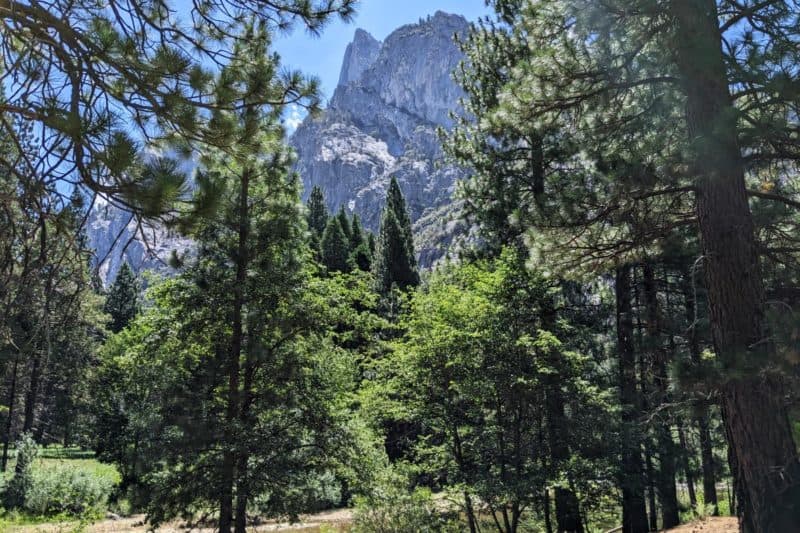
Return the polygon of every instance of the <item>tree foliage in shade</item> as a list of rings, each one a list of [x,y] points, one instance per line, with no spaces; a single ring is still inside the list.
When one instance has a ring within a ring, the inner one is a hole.
[[[107,292],[104,310],[111,318],[109,328],[112,332],[117,333],[126,327],[135,317],[139,312],[140,307],[139,302],[139,295],[140,289],[138,280],[130,267],[126,261],[120,268],[114,282]]]

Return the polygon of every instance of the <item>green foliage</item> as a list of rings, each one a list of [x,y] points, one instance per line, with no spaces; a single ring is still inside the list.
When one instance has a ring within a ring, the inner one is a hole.
[[[350,256],[348,261],[353,269],[358,269],[365,272],[370,272],[372,264],[374,252],[370,247],[371,232],[367,238],[359,220],[358,214],[354,214],[352,219],[351,232],[349,243]]]
[[[16,446],[16,461],[14,475],[5,488],[4,503],[7,508],[24,508],[29,495],[33,489],[34,481],[34,462],[38,454],[38,447],[30,434],[23,434]]]
[[[351,532],[359,533],[455,533],[463,530],[456,513],[448,512],[441,509],[444,502],[435,500],[429,489],[418,488],[413,490],[408,488],[408,481],[390,470],[385,470],[379,484],[371,490],[369,496],[356,499],[356,507]]]
[[[382,212],[380,229],[376,245],[373,269],[377,291],[385,297],[391,293],[392,287],[396,286],[402,290],[418,285],[420,281],[413,243],[410,218],[405,205],[405,201],[396,179],[393,176],[387,194],[386,204]]]
[[[119,481],[119,476],[113,467],[90,470],[71,464],[68,460],[63,462],[51,463],[34,469],[31,486],[25,498],[24,510],[35,515],[64,515],[80,517],[88,516],[97,517],[102,516],[106,510],[110,498]]]
[[[311,191],[307,204],[307,221],[309,229],[316,234],[317,238],[321,239],[324,231],[327,225],[329,216],[322,189],[318,186],[314,186]]]
[[[610,465],[595,455],[609,437],[608,428],[600,428],[592,421],[609,415],[611,396],[599,386],[588,383],[596,370],[590,358],[573,350],[581,345],[577,341],[563,342],[556,334],[572,330],[569,325],[547,319],[553,293],[545,278],[526,271],[516,252],[508,250],[496,261],[445,267],[433,274],[424,287],[415,293],[403,325],[408,332],[396,347],[396,354],[388,367],[392,393],[404,403],[410,417],[426,429],[417,444],[415,461],[420,470],[440,482],[471,495],[474,501],[518,515],[541,499],[541,486],[589,482],[580,488],[584,499],[605,491],[613,476]],[[553,387],[570,400],[570,414],[552,410]],[[552,450],[566,446],[565,441],[573,452],[563,459]],[[548,428],[557,423],[565,433],[555,434]],[[475,512],[474,503],[465,502]]]
[[[322,237],[321,247],[322,253],[322,262],[329,271],[334,272],[347,272],[350,270],[349,253],[349,241],[347,236],[342,228],[340,215],[329,219]]]
[[[340,226],[348,242],[348,249],[352,246],[353,233],[350,219],[348,216],[344,206],[341,206],[336,216],[340,224]]]
[[[161,216],[172,209],[176,201],[186,200],[185,177],[168,157],[150,158],[143,156],[141,139],[154,139],[149,144],[162,149],[161,140],[173,141],[183,153],[213,145],[235,152],[235,136],[220,126],[213,110],[230,110],[232,103],[246,96],[263,103],[299,102],[315,110],[319,106],[318,81],[290,70],[275,77],[282,90],[271,94],[259,92],[264,86],[253,86],[254,92],[245,94],[240,86],[215,84],[214,72],[234,55],[231,51],[248,41],[247,25],[285,32],[298,24],[314,34],[336,15],[346,21],[354,14],[354,0],[291,0],[254,4],[241,0],[202,0],[194,5],[195,16],[186,17],[181,2],[171,1],[140,5],[124,1],[105,6],[91,0],[57,0],[45,6],[36,3],[16,6],[3,16],[9,31],[0,36],[0,44],[5,51],[0,66],[4,86],[14,85],[14,102],[3,102],[3,112],[24,130],[41,128],[42,154],[58,153],[64,164],[73,168],[82,187],[109,197],[114,204],[134,209],[139,216]],[[64,178],[55,169],[47,188],[58,189]],[[37,40],[43,33],[56,32],[64,38]],[[25,136],[12,133],[17,142]],[[59,99],[52,95],[71,95]]]
[[[126,261],[120,268],[114,282],[107,293],[104,308],[104,312],[108,314],[111,318],[111,322],[109,328],[112,332],[116,333],[124,329],[139,312],[139,297],[140,287],[135,275]]]
[[[108,339],[101,352],[100,364],[92,376],[91,386],[93,430],[93,447],[101,459],[119,465],[124,487],[141,482],[142,475],[155,459],[154,444],[149,437],[156,434],[162,420],[159,407],[170,386],[185,377],[176,353],[178,342],[173,330],[179,318],[172,296],[186,284],[181,280],[177,279],[163,282],[150,288],[147,297],[151,305],[124,330]]]
[[[8,509],[13,509],[25,516],[33,517],[96,518],[106,510],[108,502],[121,478],[113,466],[100,463],[92,459],[77,458],[74,450],[39,448],[30,436],[26,435],[18,442],[14,475],[6,485],[5,504]]]
[[[351,251],[349,262],[352,268],[360,270],[364,272],[370,272],[373,260],[373,255],[370,250],[367,242],[363,242]]]

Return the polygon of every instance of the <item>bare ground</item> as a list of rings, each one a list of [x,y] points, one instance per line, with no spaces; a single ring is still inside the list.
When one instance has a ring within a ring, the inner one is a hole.
[[[317,533],[323,525],[337,530],[346,531],[346,527],[352,520],[351,509],[338,509],[315,514],[302,516],[300,523],[267,522],[258,526],[248,527],[248,531],[261,533],[270,532],[291,531],[301,533]],[[83,531],[87,533],[143,533],[149,531],[148,526],[144,521],[144,515],[136,515],[116,520],[103,520],[87,526]],[[8,533],[70,533],[76,530],[77,523],[60,523],[20,526],[11,529]],[[213,528],[197,528],[189,529],[183,524],[179,522],[173,522],[156,529],[157,533],[211,533],[217,530]]]
[[[340,509],[303,516],[300,523],[291,524],[287,523],[271,522],[247,529],[257,533],[274,532],[318,533],[323,525],[341,531],[347,531],[347,527],[353,518],[349,509]],[[738,523],[735,517],[710,517],[668,530],[662,533],[738,533]],[[148,531],[147,525],[143,522],[144,514],[116,520],[105,520],[92,524],[84,530],[88,533],[144,533]],[[55,523],[32,526],[21,526],[11,529],[8,533],[70,533],[76,529],[76,523]],[[158,528],[157,533],[210,533],[215,530],[211,528],[199,528],[189,529],[177,522]]]
[[[710,517],[668,530],[668,533],[738,533],[738,520],[734,517]]]

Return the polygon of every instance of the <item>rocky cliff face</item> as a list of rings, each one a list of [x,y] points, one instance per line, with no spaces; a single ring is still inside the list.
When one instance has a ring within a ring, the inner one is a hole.
[[[306,118],[289,141],[298,153],[296,168],[302,177],[306,197],[314,185],[322,186],[331,210],[338,210],[341,205],[360,216],[368,229],[377,232],[386,190],[392,176],[396,176],[410,208],[421,267],[428,266],[442,256],[459,230],[451,200],[456,181],[463,176],[458,169],[442,164],[443,157],[436,129],[451,127],[450,111],[456,111],[461,92],[451,79],[451,74],[463,57],[453,40],[453,35],[466,31],[469,23],[461,16],[439,12],[418,23],[400,27],[381,43],[364,30],[358,29],[345,52],[338,85],[325,111],[316,118]],[[135,270],[149,268],[166,269],[165,263],[173,249],[181,253],[191,248],[191,242],[155,228],[145,230],[147,244],[127,213],[99,201],[91,213],[87,229],[89,239],[102,263],[99,272],[106,283],[114,278],[123,261],[128,261]]]
[[[297,169],[302,177],[306,196],[315,184],[323,189],[330,208],[336,210],[343,205],[351,212],[358,213],[368,230],[377,231],[386,191],[391,177],[397,178],[411,212],[421,266],[429,265],[443,255],[455,230],[449,208],[455,183],[461,176],[460,170],[442,164],[443,157],[436,131],[439,127],[449,128],[452,124],[449,113],[457,110],[457,103],[462,94],[450,75],[463,57],[452,37],[465,31],[469,24],[463,17],[438,12],[426,20],[399,28],[380,43],[363,30],[357,30],[352,43],[347,47],[338,85],[328,107],[321,116],[306,119],[290,140],[298,155]]]
[[[173,270],[166,264],[174,250],[181,257],[194,246],[192,241],[169,232],[157,226],[138,226],[130,214],[98,197],[95,202],[87,220],[85,229],[90,246],[94,249],[100,278],[106,286],[114,279],[123,262],[128,262],[132,269],[137,272],[147,269],[163,271],[168,273]]]

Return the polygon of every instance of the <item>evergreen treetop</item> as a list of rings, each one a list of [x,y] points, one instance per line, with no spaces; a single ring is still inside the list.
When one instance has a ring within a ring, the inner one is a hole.
[[[338,218],[341,228],[346,238],[350,240],[352,236],[352,232],[351,223],[346,211],[344,205],[342,205],[337,213],[336,217]]]
[[[139,294],[140,288],[135,275],[126,261],[120,268],[114,282],[108,291],[104,308],[105,312],[110,315],[111,319],[109,328],[112,332],[116,333],[124,329],[139,312]]]
[[[322,237],[321,250],[323,263],[329,271],[342,272],[346,272],[350,270],[349,261],[349,256],[350,252],[348,240],[342,228],[339,215],[329,220]]]
[[[316,233],[317,237],[321,238],[327,224],[329,216],[328,210],[325,203],[324,194],[321,188],[315,185],[312,189],[307,204],[307,218],[309,229]]]

